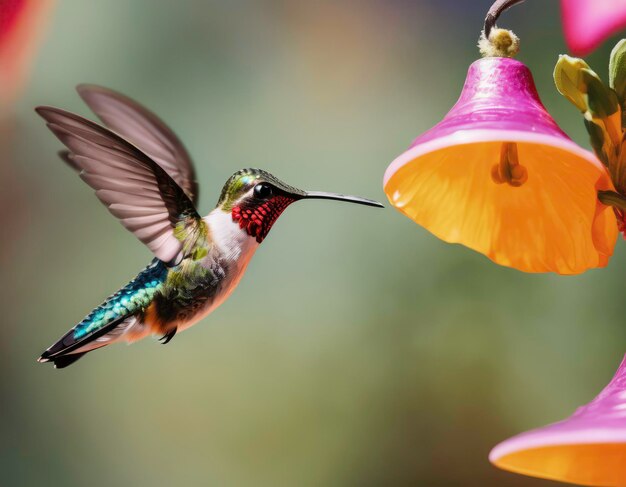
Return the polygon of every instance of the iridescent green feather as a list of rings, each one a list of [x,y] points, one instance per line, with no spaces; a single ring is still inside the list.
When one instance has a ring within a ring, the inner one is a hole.
[[[288,185],[281,181],[271,174],[261,169],[250,168],[240,170],[235,173],[228,179],[223,188],[219,199],[217,205],[227,212],[231,211],[240,197],[254,185],[255,182],[260,178],[266,181],[274,184],[280,188],[292,194],[300,195],[304,196],[304,192],[294,187]]]
[[[179,220],[176,224],[173,230],[175,236],[183,245],[183,257],[186,258],[188,257],[195,261],[201,260],[208,254],[209,240],[207,223],[195,216],[181,216]]]
[[[114,321],[143,311],[151,302],[156,293],[162,289],[168,273],[168,269],[162,261],[154,259],[152,263],[141,272],[128,284],[110,297],[102,304],[96,308],[82,321],[74,329],[73,339],[78,340],[101,329]]]

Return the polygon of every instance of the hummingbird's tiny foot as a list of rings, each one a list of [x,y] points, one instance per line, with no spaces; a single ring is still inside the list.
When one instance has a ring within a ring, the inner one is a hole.
[[[165,335],[158,340],[164,345],[170,342],[171,340],[175,335],[177,331],[177,328],[175,328],[165,334]]]

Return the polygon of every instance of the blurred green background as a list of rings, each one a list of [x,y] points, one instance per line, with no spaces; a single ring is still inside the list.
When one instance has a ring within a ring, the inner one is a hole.
[[[240,167],[258,166],[299,187],[351,193],[386,200],[381,187],[384,168],[420,133],[436,123],[457,100],[468,65],[479,55],[475,45],[489,1],[435,0],[261,1],[257,0],[187,1],[59,0],[29,80],[11,113],[2,114],[1,135],[0,340],[0,484],[8,486],[109,486],[113,485],[192,486],[548,486],[545,482],[498,471],[486,461],[490,447],[513,434],[563,418],[598,393],[608,381],[626,349],[623,298],[626,246],[620,241],[608,268],[573,277],[525,274],[496,266],[477,253],[441,242],[390,207],[383,211],[326,202],[301,203],[290,208],[275,226],[234,295],[210,317],[163,348],[155,340],[106,348],[61,371],[34,362],[41,352],[96,305],[137,273],[152,255],[103,208],[86,185],[55,156],[60,145],[32,110],[38,104],[50,104],[88,115],[73,87],[80,82],[98,83],[122,91],[150,107],[175,129],[195,159],[201,183],[201,213],[210,211],[226,178]],[[580,115],[553,88],[551,73],[558,54],[565,52],[557,2],[530,1],[505,13],[499,24],[514,29],[523,41],[519,58],[531,67],[544,103],[572,138],[589,147]],[[587,59],[604,76],[612,40]]]

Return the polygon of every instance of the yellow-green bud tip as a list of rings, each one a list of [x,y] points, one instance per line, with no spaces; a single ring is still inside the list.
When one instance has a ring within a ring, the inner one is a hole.
[[[481,34],[478,44],[479,50],[483,57],[514,57],[519,51],[520,40],[512,31],[498,28],[493,28],[490,33],[489,39],[485,38],[484,30]]]

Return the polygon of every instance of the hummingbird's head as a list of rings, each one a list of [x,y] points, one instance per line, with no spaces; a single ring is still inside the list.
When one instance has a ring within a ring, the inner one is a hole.
[[[262,169],[240,169],[228,179],[223,188],[217,205],[222,211],[231,213],[234,221],[251,236],[256,238],[257,242],[261,243],[268,233],[275,222],[282,213],[291,203],[304,199],[331,199],[378,207],[384,207],[379,202],[363,198],[333,193],[310,191],[304,191],[286,184],[271,174]]]

